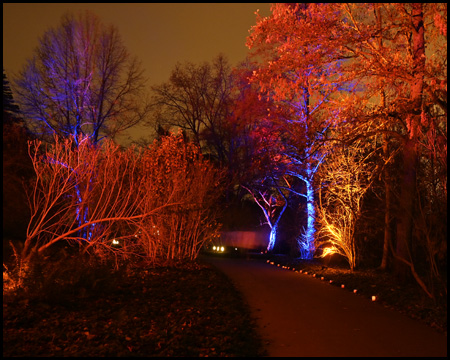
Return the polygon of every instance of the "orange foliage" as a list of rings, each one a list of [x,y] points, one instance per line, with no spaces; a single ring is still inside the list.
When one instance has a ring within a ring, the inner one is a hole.
[[[208,212],[220,193],[215,188],[220,181],[220,176],[207,161],[203,159],[194,145],[185,143],[180,135],[163,138],[161,144],[156,143],[143,150],[132,148],[120,150],[119,146],[110,141],[95,145],[87,138],[80,138],[78,148],[74,148],[72,139],[60,140],[57,136],[53,145],[43,146],[40,141],[30,142],[30,153],[36,174],[36,182],[29,196],[29,202],[32,215],[27,231],[27,237],[22,255],[25,259],[35,251],[41,252],[57,242],[66,241],[81,245],[84,251],[90,251],[102,257],[113,255],[123,257],[139,255],[146,256],[149,261],[154,261],[169,252],[171,258],[195,258],[201,246],[213,232],[214,217]],[[163,222],[178,217],[185,213],[183,228],[173,228]],[[167,245],[172,240],[168,234],[171,230],[178,238],[178,243]],[[196,231],[186,232],[187,226],[194,226]],[[161,234],[158,238],[153,237],[156,230]]]

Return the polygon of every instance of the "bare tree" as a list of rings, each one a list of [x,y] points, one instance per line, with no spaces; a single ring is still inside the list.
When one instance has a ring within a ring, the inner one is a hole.
[[[195,259],[203,243],[216,233],[217,226],[213,209],[220,194],[221,174],[203,158],[194,144],[185,143],[181,135],[168,136],[144,149],[131,148],[124,150],[110,140],[95,145],[88,137],[78,139],[78,147],[73,146],[74,140],[70,138],[62,140],[55,136],[54,143],[45,145],[40,141],[30,142],[29,151],[36,174],[36,180],[29,196],[31,217],[27,230],[27,235],[21,258],[26,262],[35,252],[41,253],[56,243],[63,241],[79,245],[82,251],[96,254],[101,258],[111,258],[118,259],[130,256],[140,256],[151,262],[163,259]]]
[[[88,135],[95,143],[104,137],[114,138],[116,134],[140,122],[148,112],[148,106],[142,101],[144,82],[143,73],[136,59],[131,58],[124,45],[116,27],[103,25],[97,16],[88,12],[77,15],[66,14],[58,27],[47,31],[41,38],[33,58],[29,60],[15,81],[15,90],[18,95],[18,102],[30,129],[37,135],[51,141],[53,132],[62,137],[72,136],[76,139],[81,135]]]
[[[330,153],[319,169],[320,181],[322,185],[319,189],[319,200],[318,217],[319,229],[317,233],[316,245],[322,248],[322,257],[334,253],[338,253],[346,258],[352,272],[357,264],[357,250],[354,236],[357,222],[361,215],[363,198],[377,174],[375,170],[377,165],[370,157],[374,154],[371,150],[367,156],[367,146],[358,141],[351,146],[334,146],[334,151]]]
[[[152,201],[140,202],[140,213],[148,213],[153,208],[159,208],[164,205],[167,198],[171,197],[175,205],[160,210],[156,216],[139,219],[137,226],[138,230],[142,235],[139,241],[148,259],[168,260],[181,259],[195,259],[204,243],[217,235],[218,227],[216,221],[218,199],[222,196],[222,172],[218,170],[200,154],[199,149],[194,143],[186,142],[181,133],[176,135],[163,136],[160,142],[156,141],[150,146],[144,149],[141,159],[141,165],[144,169],[144,174],[153,179],[147,183],[151,192],[157,192]]]
[[[21,258],[26,259],[34,252],[41,252],[54,244],[63,240],[83,245],[85,250],[111,249],[111,239],[120,235],[120,231],[126,227],[131,228],[135,221],[156,214],[159,210],[174,203],[169,190],[165,191],[167,196],[155,207],[147,207],[145,212],[140,212],[143,203],[148,202],[154,204],[153,200],[156,196],[156,187],[151,185],[153,178],[143,177],[140,171],[140,159],[131,148],[126,151],[120,151],[118,146],[109,141],[104,143],[101,147],[92,143],[89,138],[79,139],[77,148],[73,147],[74,139],[61,140],[55,135],[54,145],[43,145],[41,141],[35,141],[29,144],[29,149],[36,175],[36,180],[29,196],[29,203],[31,211],[31,217],[27,230],[27,235]],[[89,236],[81,237],[83,228],[89,230]],[[77,221],[81,217],[83,221]],[[131,238],[133,234],[127,234]]]
[[[177,64],[170,77],[168,82],[153,87],[153,101],[155,118],[157,123],[167,126],[180,128],[186,131],[197,145],[202,146],[202,152],[211,155],[222,164],[226,161],[227,153],[224,131],[226,126],[225,122],[229,115],[233,92],[233,77],[230,65],[224,55],[219,55],[210,63],[205,63],[198,65],[191,63]]]

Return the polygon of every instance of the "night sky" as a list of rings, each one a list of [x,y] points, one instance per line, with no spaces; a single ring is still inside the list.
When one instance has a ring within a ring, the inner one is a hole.
[[[41,36],[49,29],[59,25],[62,15],[68,11],[76,12],[87,9],[99,16],[104,23],[116,25],[131,56],[137,56],[142,63],[149,86],[166,82],[177,61],[190,61],[196,63],[210,60],[221,52],[225,54],[233,65],[244,59],[248,52],[245,44],[248,31],[256,22],[255,11],[259,9],[262,16],[270,15],[270,3],[251,3],[175,4],[171,3],[131,4],[47,4],[19,4],[9,3],[3,5],[3,66],[9,79],[21,69],[28,58],[31,58]],[[142,130],[136,129],[130,132],[132,137],[134,132],[142,135]]]

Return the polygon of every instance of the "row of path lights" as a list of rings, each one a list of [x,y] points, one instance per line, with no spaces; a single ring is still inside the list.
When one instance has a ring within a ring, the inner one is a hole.
[[[276,264],[277,267],[281,267],[283,269],[291,270],[298,273],[304,273],[302,274],[308,275],[308,271],[298,270],[296,270],[293,266],[292,268],[288,266],[283,266],[279,264]],[[372,301],[376,301],[377,300],[377,296],[376,295],[372,295],[371,299]],[[275,265],[275,262],[270,260],[267,260],[266,262],[271,265]],[[354,294],[357,294],[359,290],[355,289],[353,291]],[[326,279],[322,276],[321,275],[320,280],[324,281]],[[328,283],[333,284],[334,281],[330,279]],[[341,284],[341,288],[343,289],[345,288],[345,284]],[[313,272],[312,277],[316,277],[316,273],[315,275]]]

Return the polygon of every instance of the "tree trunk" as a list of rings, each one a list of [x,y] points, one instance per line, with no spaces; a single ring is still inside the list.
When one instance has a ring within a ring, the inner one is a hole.
[[[393,239],[392,232],[391,222],[392,214],[392,205],[391,182],[390,171],[386,164],[385,171],[384,169],[385,177],[385,206],[384,229],[384,235],[383,252],[382,259],[380,267],[381,270],[387,270],[390,265],[390,256],[390,245]],[[389,151],[388,140],[387,135],[383,134],[383,153],[386,162],[389,158]]]
[[[304,256],[305,259],[312,259],[314,254],[315,247],[314,243],[315,231],[315,219],[314,194],[314,189],[312,184],[313,178],[313,174],[311,174],[311,166],[309,163],[307,168],[308,176],[308,181],[306,182],[307,204],[307,225],[305,237],[306,244],[304,245],[307,247]]]
[[[392,243],[393,237],[391,224],[392,210],[392,202],[390,170],[388,166],[389,156],[389,139],[386,133],[382,134],[383,146],[383,153],[385,164],[384,172],[385,196],[385,206],[384,229],[384,238],[382,260],[380,266],[380,270],[387,270],[390,265],[389,260],[390,250],[390,246]],[[380,9],[382,4],[375,4],[375,12],[377,24],[377,29],[379,30],[378,43],[378,49],[381,50],[383,46],[382,29],[382,17]],[[386,107],[386,95],[384,90],[380,90],[381,102],[381,106],[384,110]]]
[[[411,109],[406,117],[407,133],[405,141],[403,145],[403,173],[401,179],[401,184],[400,205],[398,217],[396,254],[400,257],[412,263],[412,253],[413,213],[415,200],[418,157],[417,145],[418,127],[420,122],[422,107],[422,100],[424,69],[425,64],[423,12],[423,3],[414,3],[412,6],[412,35],[413,69],[414,79],[411,88]],[[410,269],[402,262],[397,260],[395,264],[395,274],[402,279],[406,279],[410,273]]]

